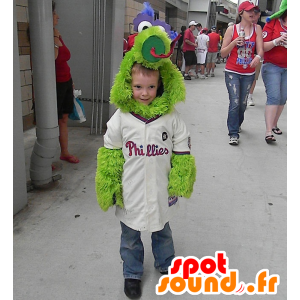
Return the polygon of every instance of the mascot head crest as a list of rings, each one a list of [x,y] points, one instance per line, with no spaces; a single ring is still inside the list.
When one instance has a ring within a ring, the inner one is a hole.
[[[148,119],[159,115],[163,115],[169,113],[173,110],[176,103],[185,100],[185,87],[182,75],[171,61],[170,56],[172,53],[176,42],[180,36],[179,34],[172,43],[165,30],[162,29],[160,25],[154,25],[142,29],[140,33],[136,36],[133,48],[126,53],[121,63],[119,71],[115,78],[113,86],[111,90],[110,99],[113,104],[123,112],[133,112],[142,116]],[[147,68],[159,71],[162,88],[160,94],[147,106],[140,103],[132,98],[132,89],[131,85],[132,81],[131,71],[134,63],[139,63]]]
[[[282,16],[287,9],[287,0],[282,0],[279,8],[279,11],[268,17],[267,17],[266,21],[267,23],[274,19],[279,18]]]

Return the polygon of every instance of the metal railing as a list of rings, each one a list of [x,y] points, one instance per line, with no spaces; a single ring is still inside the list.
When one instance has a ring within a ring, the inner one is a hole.
[[[105,15],[106,9],[106,0],[94,0],[93,3],[93,53],[92,76],[92,100],[91,121],[90,134],[102,134],[103,111],[104,95],[104,55],[105,39],[106,19]]]

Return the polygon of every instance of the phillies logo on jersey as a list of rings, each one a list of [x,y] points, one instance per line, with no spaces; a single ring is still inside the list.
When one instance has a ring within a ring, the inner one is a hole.
[[[125,145],[125,147],[129,149],[129,151],[128,155],[131,156],[148,156],[148,157],[152,156],[156,156],[167,155],[169,152],[170,151],[166,148],[159,147],[158,145],[152,144],[148,144],[145,151],[143,145],[140,145],[138,148],[137,144],[131,141],[128,141]],[[145,152],[146,150],[146,154]]]
[[[262,32],[263,39],[267,37],[268,33],[265,31]]]

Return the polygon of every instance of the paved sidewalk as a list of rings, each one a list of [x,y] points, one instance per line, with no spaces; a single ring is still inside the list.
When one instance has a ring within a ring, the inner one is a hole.
[[[195,256],[200,259],[205,256],[214,256],[216,251],[225,251],[229,261],[229,268],[239,270],[239,281],[254,283],[257,272],[263,269],[269,269],[270,275],[277,274],[281,277],[277,295],[253,295],[253,299],[287,300],[287,188],[287,142],[286,107],[278,124],[284,135],[276,136],[277,142],[273,145],[266,144],[265,139],[264,106],[266,97],[261,77],[259,78],[254,94],[256,106],[247,108],[239,145],[234,147],[228,144],[229,140],[226,123],[228,107],[228,96],[223,73],[224,64],[218,64],[215,71],[216,77],[204,80],[196,79],[185,81],[187,92],[186,102],[177,106],[191,133],[192,141],[192,154],[196,157],[197,169],[197,178],[192,198],[180,200],[180,209],[177,216],[170,223],[173,233],[176,256]],[[70,151],[80,158],[80,164],[70,164],[64,161],[57,161],[57,173],[63,177],[47,190],[34,190],[28,193],[28,206],[14,217],[14,300],[64,300],[127,299],[123,292],[122,262],[119,253],[120,227],[112,209],[105,213],[99,209],[96,199],[94,183],[97,149],[103,145],[103,136],[90,136],[88,128],[74,128],[69,129]],[[142,299],[175,299],[174,295],[170,293],[160,296],[155,295],[155,287],[161,275],[154,269],[150,234],[144,231],[142,235],[145,248],[144,276],[142,282]],[[24,140],[27,170],[35,138],[35,130],[30,130],[24,133]],[[204,295],[195,296],[185,293],[176,299],[232,299],[222,294],[216,296]],[[248,299],[245,293],[240,299]],[[27,176],[29,181],[29,170]]]

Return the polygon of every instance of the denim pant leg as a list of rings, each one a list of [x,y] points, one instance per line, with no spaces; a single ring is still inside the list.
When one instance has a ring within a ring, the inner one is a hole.
[[[227,123],[229,134],[227,135],[231,136],[240,137],[238,132],[240,127],[244,120],[244,113],[246,109],[247,103],[247,98],[252,84],[256,74],[250,75],[242,75],[226,71],[225,74],[225,81],[229,96],[229,105]]]
[[[282,68],[281,73],[281,98],[280,105],[285,105],[287,100],[287,68]]]
[[[267,64],[263,64],[261,72],[264,83],[266,89],[267,99],[266,105],[285,105],[287,98],[287,69],[279,67],[270,63],[265,63]]]
[[[123,261],[123,275],[125,279],[127,278],[138,279],[140,280],[143,274],[144,250],[143,244],[141,238],[141,232],[132,229],[125,225],[124,223],[120,222],[122,231],[121,236],[120,254]]]
[[[167,222],[162,230],[155,232],[153,232],[151,236],[152,240],[152,251],[155,259],[154,266],[157,269],[161,272],[163,271],[167,271],[169,266],[170,266],[172,261],[175,256],[174,244],[173,243],[172,232],[168,222]]]

